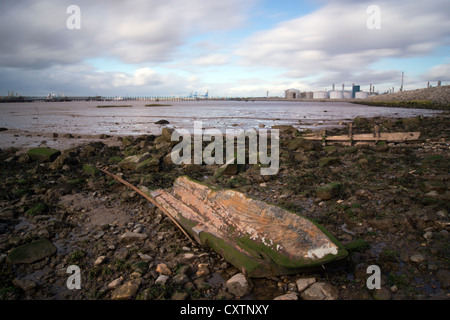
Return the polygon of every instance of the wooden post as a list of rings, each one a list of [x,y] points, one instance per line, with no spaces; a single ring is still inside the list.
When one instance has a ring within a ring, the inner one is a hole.
[[[353,143],[353,133],[352,126],[353,128],[353,123],[349,123],[349,129],[348,133],[350,145],[354,144]]]
[[[375,125],[374,128],[374,132],[375,142],[379,141],[380,137],[380,127],[377,125]]]
[[[323,130],[322,133],[322,139],[323,145],[325,148],[326,144],[326,130]]]

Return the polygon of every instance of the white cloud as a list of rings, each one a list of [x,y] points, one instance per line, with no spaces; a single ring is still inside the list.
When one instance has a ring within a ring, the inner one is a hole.
[[[92,1],[84,0],[76,1],[81,10],[81,30],[69,30],[66,26],[66,19],[70,16],[65,12],[70,3],[66,1],[51,0],[33,1],[1,1],[0,6],[0,66],[42,68],[57,64],[72,64],[91,58],[108,55],[127,63],[139,63],[169,61],[174,55],[179,47],[190,37],[198,33],[232,29],[240,27],[245,19],[244,13],[248,5],[243,4],[237,0],[222,1],[182,0],[154,0],[150,1],[138,0],[121,1],[103,0]]]
[[[271,30],[260,31],[246,40],[236,52],[241,58],[242,66],[268,66],[277,67],[285,71],[284,75],[288,77],[301,78],[333,72],[342,77],[350,76],[362,72],[371,72],[370,64],[384,58],[393,57],[399,58],[406,57],[422,56],[430,53],[440,45],[450,45],[450,3],[438,0],[423,2],[400,1],[396,2],[378,1],[381,11],[381,30],[371,30],[366,27],[366,20],[370,16],[366,11],[371,2],[333,1],[316,11],[293,20],[283,22]],[[328,80],[326,75],[321,83]]]

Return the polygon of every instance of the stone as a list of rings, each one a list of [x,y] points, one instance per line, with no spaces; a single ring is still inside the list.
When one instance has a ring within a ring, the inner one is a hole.
[[[119,287],[112,292],[111,297],[112,300],[128,300],[135,296],[138,290],[141,283],[141,279],[135,279],[130,281],[129,281]]]
[[[342,188],[342,184],[337,182],[334,182],[327,184],[316,189],[316,197],[320,198],[322,200],[329,200],[336,196],[340,191]]]
[[[436,276],[440,283],[442,288],[447,289],[450,287],[450,271],[444,269],[440,269],[436,272]]]
[[[142,260],[147,262],[151,260],[152,258],[151,256],[146,254],[138,253],[139,256]]]
[[[110,282],[107,286],[109,289],[114,289],[121,285],[123,281],[123,277],[120,277],[116,279]]]
[[[338,157],[324,157],[320,159],[319,160],[319,166],[322,167],[330,166],[334,165],[338,165],[340,162],[340,161]]]
[[[57,252],[57,248],[48,240],[44,239],[40,239],[21,246],[12,250],[8,256],[8,259],[13,263],[23,263],[28,264],[33,263],[40,260],[53,255]]]
[[[410,257],[410,261],[416,263],[422,263],[426,261],[427,260],[425,256],[423,254],[419,253],[418,253],[416,254],[415,254]]]
[[[140,241],[146,240],[147,236],[146,234],[130,232],[127,232],[119,236],[119,239],[125,242]]]
[[[298,295],[294,292],[290,292],[292,293],[289,293],[279,296],[273,299],[276,300],[298,300]]]
[[[390,290],[384,287],[379,288],[381,289],[375,289],[373,293],[373,298],[376,300],[391,300],[391,294]]]
[[[316,279],[314,278],[301,278],[303,279],[298,279],[296,282],[298,292],[300,293],[302,292],[312,284],[316,282]]]
[[[187,275],[185,274],[180,273],[180,274],[175,275],[172,280],[174,284],[183,284],[189,281],[189,279]]]
[[[161,263],[157,265],[156,272],[158,272],[160,274],[167,275],[171,275],[172,273],[172,272],[169,267],[165,264],[163,263]]]
[[[429,240],[433,238],[433,232],[431,231],[427,231],[423,236],[425,239]]]
[[[171,296],[171,300],[179,300],[179,301],[183,300],[187,300],[189,296],[190,295],[186,292],[176,292]]]
[[[39,148],[33,148],[28,150],[27,155],[33,160],[41,161],[42,162],[49,161],[53,161],[61,154],[60,150],[41,147]]]
[[[21,288],[22,290],[27,291],[34,289],[37,285],[37,283],[31,280],[27,279],[19,279],[17,278],[13,280],[13,284],[17,287]]]
[[[85,173],[92,176],[95,176],[100,173],[100,171],[97,167],[90,165],[84,164],[82,168]]]
[[[155,124],[170,124],[170,122],[164,119],[158,121],[156,121]]]
[[[210,274],[210,272],[208,268],[206,267],[202,267],[197,270],[196,275],[198,277],[202,277]]]
[[[232,294],[237,297],[241,297],[246,295],[249,291],[249,286],[248,282],[246,278],[243,273],[238,273],[232,277],[226,282],[225,286],[228,292]]]
[[[338,299],[339,294],[339,290],[335,287],[327,283],[323,282],[316,282],[311,285],[311,286],[301,293],[301,298],[304,300],[334,300]]]
[[[95,260],[94,265],[95,266],[97,266],[103,263],[106,258],[106,256],[100,256]]]
[[[168,281],[169,277],[165,275],[161,274],[155,281],[155,284],[159,285],[163,285]]]
[[[174,130],[173,128],[163,128],[160,137],[163,142],[167,142],[171,143],[172,142],[171,138]]]

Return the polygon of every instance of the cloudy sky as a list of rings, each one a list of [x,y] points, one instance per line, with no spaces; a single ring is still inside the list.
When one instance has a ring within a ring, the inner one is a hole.
[[[450,4],[449,0],[405,1],[312,0],[308,1],[270,0],[94,0],[1,0],[0,5],[0,95],[6,95],[10,89],[23,95],[45,95],[49,93],[64,93],[68,95],[137,96],[189,95],[193,91],[203,95],[208,89],[211,96],[265,96],[268,91],[270,96],[284,95],[284,89],[291,88],[312,91],[330,89],[333,82],[338,87],[359,84],[367,91],[371,82],[380,92],[393,87],[399,89],[403,70],[406,89],[425,87],[429,80],[434,86],[437,80],[450,85]],[[73,11],[67,12],[67,7],[77,5],[80,9],[80,29],[68,29],[77,21]],[[376,12],[367,10],[370,5],[376,5],[381,11],[377,21]],[[380,28],[368,28],[377,22]]]

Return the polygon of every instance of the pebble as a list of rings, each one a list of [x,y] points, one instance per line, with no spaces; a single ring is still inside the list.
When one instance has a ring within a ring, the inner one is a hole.
[[[246,278],[243,273],[238,273],[232,277],[226,282],[225,286],[229,293],[233,294],[237,297],[241,297],[245,295],[249,292],[249,285]]]
[[[315,282],[307,289],[301,294],[301,298],[304,300],[337,300],[339,295],[339,290],[335,287],[327,283],[323,282]]]
[[[279,296],[273,299],[276,300],[298,300],[298,297],[296,293],[294,292],[293,292]]]
[[[101,256],[97,258],[94,263],[94,266],[97,266],[103,263],[106,258],[106,256]]]
[[[107,285],[109,287],[107,288],[114,289],[118,287],[118,286],[122,284],[123,280],[123,277],[120,277],[116,279],[111,282]]]
[[[298,279],[296,282],[298,292],[300,293],[302,292],[312,284],[316,282],[316,279],[314,278],[301,278],[303,279]]]
[[[382,287],[379,289],[374,290],[373,294],[373,298],[376,300],[391,300],[391,291],[384,287]]]
[[[166,275],[171,275],[172,273],[172,272],[169,267],[165,264],[163,263],[161,263],[157,265],[156,270],[159,274]]]
[[[195,255],[192,253],[187,253],[183,255],[183,258],[187,260],[191,260],[191,259],[195,258]]]
[[[111,299],[114,300],[127,300],[132,298],[137,292],[141,283],[142,282],[138,279],[134,279],[122,285],[114,290],[111,295]]]
[[[164,285],[167,281],[170,278],[167,276],[162,274],[155,280],[155,284],[160,285]]]
[[[425,239],[429,240],[433,238],[433,232],[431,231],[427,231],[423,236]]]
[[[205,276],[210,274],[210,272],[208,268],[204,267],[200,268],[199,268],[196,273],[196,276],[199,277]]]
[[[139,257],[143,260],[145,261],[149,261],[153,258],[152,257],[146,254],[138,253]]]
[[[426,261],[426,257],[422,254],[420,253],[416,253],[418,254],[415,254],[410,257],[410,261],[416,263],[422,263]]]

